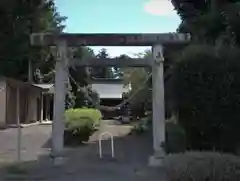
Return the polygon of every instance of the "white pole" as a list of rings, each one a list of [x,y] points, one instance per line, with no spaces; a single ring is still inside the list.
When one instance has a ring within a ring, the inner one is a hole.
[[[111,137],[111,149],[112,153],[111,151],[112,155],[112,158],[116,157],[115,156],[114,142],[114,138],[112,134]]]
[[[102,137],[106,135],[108,135],[110,137],[111,141],[111,155],[113,159],[115,156],[114,142],[114,138],[112,134],[109,132],[104,132],[100,134],[99,137],[99,157],[102,158],[103,157],[102,154]]]
[[[45,111],[45,119],[43,120],[50,120],[49,115],[49,110],[50,108],[49,103],[50,105],[49,101],[49,97],[48,96],[50,95],[45,95],[45,105],[44,103]]]
[[[18,132],[17,137],[17,160],[18,162],[21,161],[21,131],[20,116],[20,91],[18,87],[17,90],[17,95],[16,112],[17,128]]]
[[[43,102],[43,98],[44,94],[42,92],[40,97],[41,101],[40,105],[41,103],[40,107],[41,111],[40,109],[40,122],[44,121],[43,120],[43,109],[44,107]]]

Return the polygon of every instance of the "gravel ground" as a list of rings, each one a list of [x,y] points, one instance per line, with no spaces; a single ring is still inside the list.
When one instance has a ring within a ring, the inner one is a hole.
[[[51,126],[49,125],[35,125],[29,127],[23,128],[21,129],[22,134],[21,141],[21,159],[22,161],[26,161],[37,160],[39,156],[40,155],[49,153],[51,133]],[[0,130],[0,163],[3,162],[9,162],[16,161],[17,159],[17,128],[8,128],[10,129]]]
[[[115,137],[115,159],[110,159],[110,145],[107,136],[103,142],[104,149],[103,151],[105,158],[103,159],[99,159],[98,154],[98,144],[97,139],[99,133],[96,132],[91,138],[89,144],[76,148],[70,148],[66,149],[66,157],[63,165],[59,167],[53,167],[50,159],[48,155],[49,151],[51,131],[51,125],[37,125],[22,129],[22,152],[21,154],[23,162],[19,165],[24,169],[24,174],[15,174],[7,167],[0,169],[0,180],[31,180],[66,181],[71,180],[94,181],[132,181],[136,180],[141,181],[149,180],[154,181],[164,181],[163,172],[160,168],[155,169],[147,167],[147,161],[148,157],[152,152],[151,138],[149,135],[135,136],[127,136],[131,127],[128,126],[123,126],[105,125],[103,131],[111,132]],[[0,154],[1,162],[11,162],[16,160],[17,134],[17,129],[11,128],[12,129],[0,130]]]

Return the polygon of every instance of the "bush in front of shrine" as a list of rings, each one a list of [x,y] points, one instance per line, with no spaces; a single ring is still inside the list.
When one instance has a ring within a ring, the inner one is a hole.
[[[102,120],[102,114],[100,110],[93,108],[86,108],[82,107],[84,108],[79,108],[71,109],[73,108],[66,110],[65,115],[66,121],[70,120],[74,120],[76,118],[85,117],[83,118],[88,118],[94,121],[94,125],[99,125],[100,123],[101,118]]]
[[[164,146],[166,153],[176,153],[185,152],[186,150],[186,137],[185,130],[179,125],[177,120],[176,117],[172,116],[171,118],[167,120],[165,124],[166,126],[166,140]]]
[[[179,57],[173,72],[176,110],[178,112],[179,122],[186,131],[187,145],[189,149],[206,150],[216,150],[228,152],[236,152],[240,142],[239,131],[240,133],[240,53],[239,49],[228,46],[215,47],[208,45],[191,45],[185,49]]]
[[[185,152],[187,153],[175,154],[171,154],[166,156],[163,162],[164,164],[166,181],[185,181],[189,180],[194,181],[235,181],[239,180],[240,176],[240,157],[234,155],[228,154],[224,154],[213,152]]]
[[[78,145],[88,141],[90,136],[94,133],[96,124],[99,124],[99,122],[102,116],[100,111],[95,109],[83,108],[79,108],[77,109],[70,109],[66,110],[65,115],[65,121],[64,140],[64,144],[67,145]]]

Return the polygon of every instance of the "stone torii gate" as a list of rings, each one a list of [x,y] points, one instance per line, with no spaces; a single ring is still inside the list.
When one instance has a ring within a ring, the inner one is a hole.
[[[185,44],[189,42],[190,36],[187,34],[167,33],[163,34],[71,34],[67,33],[57,34],[45,34],[35,33],[31,35],[31,44],[34,46],[57,46],[57,55],[55,81],[54,108],[54,112],[52,130],[52,155],[54,159],[54,163],[58,163],[61,159],[64,147],[63,143],[64,127],[65,96],[67,91],[68,71],[68,67],[72,65],[77,66],[103,66],[126,67],[144,67],[148,66],[152,67],[152,87],[153,125],[153,146],[154,152],[152,156],[150,156],[149,163],[151,165],[161,165],[161,161],[164,156],[164,149],[162,146],[165,141],[165,119],[164,96],[164,78],[163,67],[164,61],[163,50],[164,46],[172,46]],[[95,58],[84,60],[76,60],[71,58],[68,53],[68,47],[75,47],[78,46],[152,46],[153,58],[149,60],[136,58],[99,59]]]

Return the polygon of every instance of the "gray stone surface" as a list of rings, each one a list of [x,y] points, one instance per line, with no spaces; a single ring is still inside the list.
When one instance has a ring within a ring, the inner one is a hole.
[[[53,167],[51,159],[48,155],[50,146],[51,126],[49,125],[39,125],[25,128],[22,129],[22,157],[23,161],[20,165],[26,170],[26,174],[17,175],[9,172],[7,168],[3,166],[3,162],[11,162],[15,160],[16,156],[16,141],[17,129],[0,130],[0,152],[2,167],[0,170],[0,180],[29,180],[68,181],[72,180],[93,181],[135,181],[133,180],[143,181],[147,180],[152,181],[160,181],[164,180],[164,172],[159,168],[149,168],[147,165],[148,158],[152,153],[152,143],[150,135],[132,136],[128,136],[129,128],[128,126],[105,126],[105,130],[114,134],[115,138],[116,159],[110,159],[110,143],[107,137],[103,143],[104,147],[103,152],[105,156],[101,161],[98,156],[98,133],[94,134],[87,145],[75,148],[65,148],[65,156],[63,165],[57,167]]]
[[[44,154],[48,154],[50,150],[50,146],[51,130],[51,125],[33,125],[33,126],[22,128],[21,149],[21,155],[22,161],[28,161],[37,160],[39,156],[40,155]],[[9,162],[16,161],[17,157],[17,128],[8,128],[10,129],[0,130],[0,163],[5,162]]]

